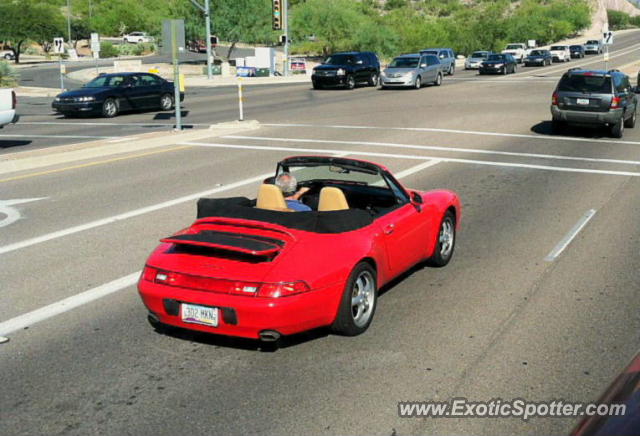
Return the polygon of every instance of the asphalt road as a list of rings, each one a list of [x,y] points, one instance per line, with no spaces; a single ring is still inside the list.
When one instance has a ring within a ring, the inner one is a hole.
[[[490,419],[398,418],[398,401],[445,401],[458,396],[477,401],[504,399],[594,401],[639,348],[640,234],[636,220],[640,209],[640,130],[627,130],[624,140],[610,139],[603,130],[569,129],[560,136],[550,134],[548,100],[565,65],[523,70],[511,77],[478,77],[462,71],[439,87],[402,91],[311,91],[307,85],[250,88],[247,97],[247,115],[264,123],[258,131],[158,149],[155,154],[131,154],[127,160],[98,159],[52,172],[36,171],[0,177],[1,200],[33,199],[14,206],[21,218],[0,229],[0,323],[98,287],[118,288],[113,282],[139,271],[159,239],[189,224],[195,216],[195,200],[141,209],[216,188],[215,196],[256,195],[259,177],[274,170],[276,161],[288,155],[307,153],[346,154],[387,164],[394,172],[406,171],[403,183],[417,189],[447,188],[457,191],[463,200],[463,220],[453,262],[443,269],[417,268],[382,292],[372,327],[362,336],[347,339],[318,331],[290,339],[277,352],[262,352],[255,342],[181,332],[172,336],[155,333],[148,324],[134,285],[11,334],[10,342],[0,345],[0,435],[275,434],[341,435],[567,435],[579,418]],[[233,89],[202,91],[187,101],[192,124],[234,119]],[[23,118],[22,132],[58,135],[89,131],[86,120],[57,121],[45,112]],[[96,119],[90,133],[119,136],[143,131],[134,121],[168,128],[166,120],[153,120],[154,114],[132,114],[117,119],[117,126]],[[640,48],[634,32],[617,40],[611,64],[618,67],[635,59]],[[593,215],[571,243],[553,260],[548,256],[586,214]],[[25,124],[49,119],[57,124]],[[435,164],[416,171],[427,160]]]

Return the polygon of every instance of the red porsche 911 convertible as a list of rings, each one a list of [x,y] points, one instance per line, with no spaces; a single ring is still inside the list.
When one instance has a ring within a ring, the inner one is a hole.
[[[364,161],[340,157],[300,156],[288,158],[278,163],[275,177],[265,180],[255,200],[242,197],[199,200],[197,220],[188,228],[164,239],[148,259],[138,285],[140,295],[149,312],[149,322],[158,329],[167,325],[217,334],[276,341],[283,335],[288,335],[328,325],[335,333],[351,336],[363,333],[372,322],[379,288],[421,261],[440,268],[451,260],[461,216],[461,206],[458,194],[444,189],[422,192],[404,188],[384,166]],[[307,212],[289,210],[281,189],[273,183],[284,172],[294,175],[299,187],[310,188],[298,199],[310,208]]]

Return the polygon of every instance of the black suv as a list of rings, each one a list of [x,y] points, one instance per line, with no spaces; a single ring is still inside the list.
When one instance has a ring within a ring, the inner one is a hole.
[[[635,124],[638,99],[630,83],[628,76],[617,70],[585,70],[576,68],[568,70],[561,78],[552,96],[551,113],[554,132],[558,132],[566,123],[585,125],[602,125],[610,127],[612,136],[619,138],[623,137],[624,127],[633,128]]]
[[[313,68],[312,81],[314,89],[319,89],[330,86],[340,86],[349,89],[353,89],[357,84],[364,83],[370,86],[378,86],[380,71],[380,63],[376,54],[372,52],[344,52],[333,54],[326,59],[323,64]]]

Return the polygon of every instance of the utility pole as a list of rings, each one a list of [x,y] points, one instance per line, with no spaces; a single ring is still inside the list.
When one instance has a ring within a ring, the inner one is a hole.
[[[180,91],[180,79],[179,68],[178,53],[177,30],[176,21],[172,19],[171,23],[172,55],[172,59],[174,75],[174,102],[176,121],[175,130],[182,130],[181,112]]]
[[[284,48],[284,63],[285,61],[284,70],[284,76],[289,76],[289,19],[288,0],[284,0],[284,5],[283,9],[284,15],[284,30],[285,39]]]
[[[211,30],[210,7],[210,0],[204,0],[204,7],[195,0],[191,0],[194,6],[195,6],[203,12],[205,16],[206,36],[206,44],[207,66],[207,78],[210,79],[212,78],[212,61],[211,38]]]
[[[70,45],[71,43],[71,5],[70,0],[67,0],[67,15],[68,39]]]

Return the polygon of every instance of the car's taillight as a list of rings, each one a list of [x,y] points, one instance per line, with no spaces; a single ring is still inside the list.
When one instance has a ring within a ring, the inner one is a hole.
[[[15,91],[12,90],[12,109],[15,109],[17,105],[17,97]]]
[[[552,105],[557,106],[558,104],[558,95],[555,91],[552,95]]]
[[[613,97],[611,101],[610,109],[615,109],[620,108],[621,98],[619,97]]]
[[[279,298],[298,294],[310,291],[310,287],[303,281],[298,281],[294,282],[282,283],[269,284],[271,283],[261,284],[258,294],[259,297],[274,298]]]
[[[266,298],[279,298],[306,292],[311,290],[309,286],[304,282],[300,281],[283,283],[264,283],[239,281],[206,277],[180,273],[163,270],[147,266],[143,269],[142,280],[163,285],[214,292],[238,295],[263,297]]]

